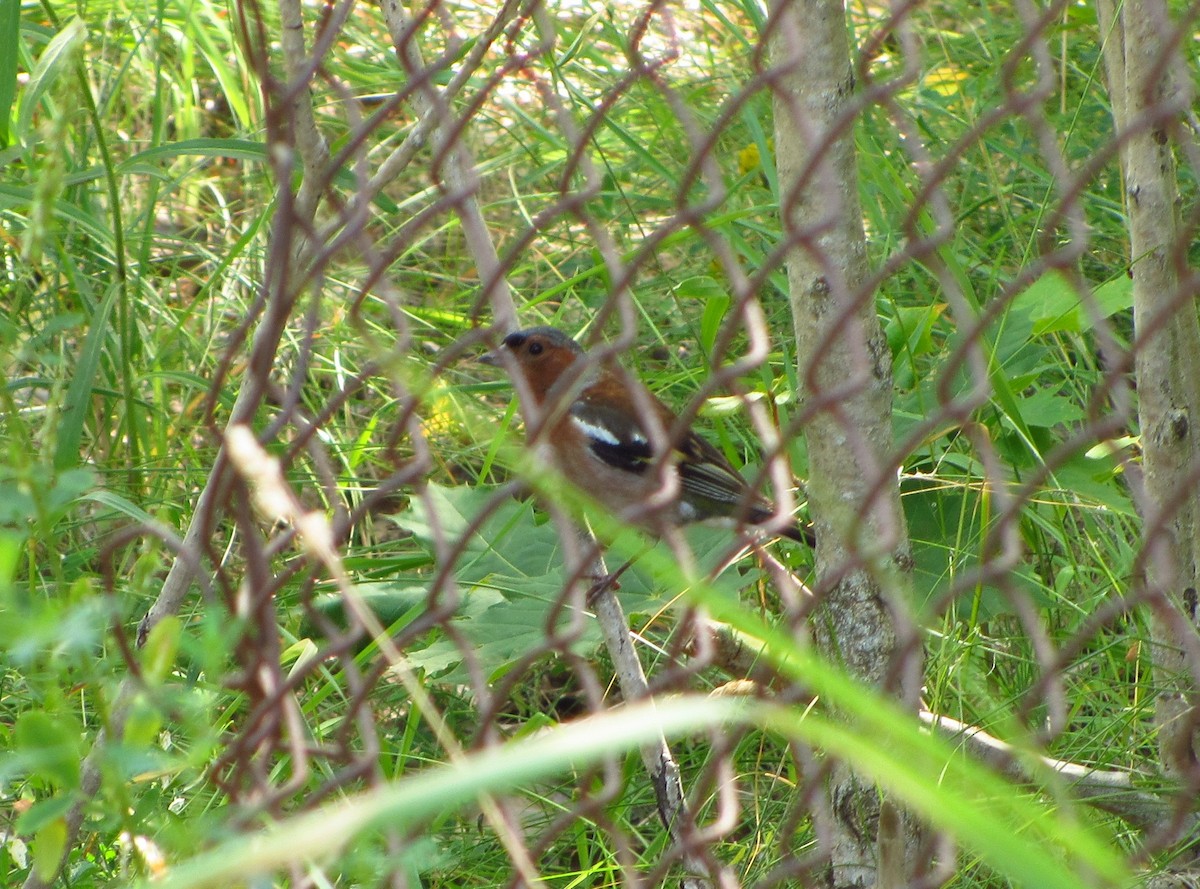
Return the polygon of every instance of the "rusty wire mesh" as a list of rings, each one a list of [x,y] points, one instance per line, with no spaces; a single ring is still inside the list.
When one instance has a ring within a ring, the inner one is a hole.
[[[1178,152],[1183,216],[1161,259],[1178,272],[1168,305],[1190,308],[1195,297],[1193,179],[1198,159],[1190,114],[1194,6],[1155,22],[1174,89],[1115,133],[1104,86],[1103,31],[1094,9],[1066,3],[982,5],[973,21],[941,2],[850,3],[852,92],[831,136],[856,133],[869,278],[851,281],[825,251],[827,223],[785,231],[771,119],[790,60],[775,10],[748,4],[459,4],[238,6],[249,75],[261,88],[276,204],[255,303],[229,327],[206,407],[214,441],[229,421],[246,422],[278,459],[288,496],[274,524],[251,503],[265,472],[219,464],[181,553],[205,592],[185,612],[213,616],[230,649],[221,684],[242,693],[205,775],[248,825],[317,807],[342,794],[408,779],[430,766],[616,708],[623,702],[588,594],[596,551],[573,535],[571,499],[520,457],[521,417],[536,427],[539,411],[515,403],[502,374],[473,361],[513,327],[549,323],[660,384],[656,392],[696,423],[767,495],[815,523],[818,551],[713,528],[672,535],[622,579],[619,594],[653,697],[739,693],[817,709],[810,686],[780,672],[682,588],[662,588],[663,561],[714,573],[722,595],[801,641],[840,575],[874,565],[881,553],[806,505],[806,430],[823,415],[843,424],[845,454],[877,501],[898,486],[906,520],[885,528],[883,551],[903,552],[910,597],[883,594],[893,644],[860,672],[1021,787],[1029,757],[970,748],[954,721],[1109,777],[1123,772],[1145,789],[1104,791],[1037,774],[1038,793],[1104,821],[1131,867],[1163,863],[1194,828],[1195,754],[1163,766],[1155,705],[1166,681],[1153,673],[1154,619],[1177,627],[1182,745],[1190,750],[1197,678],[1195,588],[1146,581],[1148,546],[1194,507],[1198,464],[1186,464],[1174,502],[1149,503],[1141,477],[1135,365],[1164,329],[1134,327],[1121,147],[1151,130]],[[456,885],[490,872],[498,885],[570,885],[570,874],[592,868],[589,885],[661,885],[704,870],[714,885],[815,885],[827,876],[840,801],[824,794],[839,752],[778,727],[724,726],[671,740],[688,805],[671,835],[638,757],[626,754],[369,840],[332,861],[294,861],[293,885]],[[798,358],[785,265],[796,249],[828,268],[831,312],[875,301],[892,370],[894,443],[880,454],[858,439],[845,404],[881,356],[860,349],[856,365],[827,370],[825,350]],[[921,835],[913,885],[941,885],[981,866],[933,828]],[[329,517],[329,550],[302,528],[306,508]],[[350,65],[370,69],[379,91],[362,96],[342,76]],[[842,562],[814,567],[835,535],[848,535]],[[331,325],[354,331],[329,351]],[[334,419],[359,440],[331,440]]]

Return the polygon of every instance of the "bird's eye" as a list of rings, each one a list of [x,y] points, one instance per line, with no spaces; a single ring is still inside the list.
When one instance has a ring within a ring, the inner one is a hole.
[[[531,342],[528,348],[528,353],[531,355],[538,355],[542,353],[544,346],[539,342]]]

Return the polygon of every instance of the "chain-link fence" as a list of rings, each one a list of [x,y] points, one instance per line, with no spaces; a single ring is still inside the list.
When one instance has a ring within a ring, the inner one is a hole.
[[[171,434],[213,461],[185,474],[182,512],[132,524],[97,518],[96,560],[113,607],[110,634],[129,673],[85,738],[91,751],[60,817],[65,873],[116,836],[179,885],[609,886],[1117,886],[1138,878],[1194,886],[1200,669],[1196,585],[1200,548],[1200,335],[1195,306],[1195,5],[1157,3],[719,3],[300,4],[235,6],[225,67],[196,80],[203,138],[129,154],[120,199],[159,207],[143,263],[172,261],[173,323],[213,358],[191,379],[147,376],[139,397],[166,399],[179,419]],[[124,756],[148,711],[182,757],[147,793]],[[134,433],[100,408],[86,408],[82,448],[117,453]],[[163,555],[149,610],[129,597],[131,554],[152,545]],[[27,887],[58,879],[55,862],[28,865]],[[105,803],[125,807],[117,825],[96,815]],[[169,53],[168,28],[144,37]],[[183,156],[188,173],[156,183]]]

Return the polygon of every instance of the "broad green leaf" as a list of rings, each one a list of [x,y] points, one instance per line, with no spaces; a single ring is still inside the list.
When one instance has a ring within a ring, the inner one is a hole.
[[[14,730],[17,751],[41,778],[60,788],[73,789],[78,785],[80,755],[79,728],[71,720],[39,710],[32,710],[18,717]]]
[[[537,521],[532,505],[508,499],[464,542],[455,577],[461,599],[452,624],[459,636],[469,640],[479,665],[489,675],[497,675],[545,639],[547,625],[562,593],[565,577],[561,544],[554,525]],[[459,540],[473,521],[496,497],[495,489],[430,486],[425,490],[437,516],[429,516],[424,498],[414,498],[411,511],[393,517],[432,550],[436,526],[447,540]],[[670,596],[687,585],[677,564],[661,578],[653,578],[638,561],[621,576],[619,596],[628,613],[656,614],[666,607]],[[450,640],[436,638],[425,648],[412,647],[407,653],[412,663],[445,682],[465,680],[459,646]],[[729,530],[695,525],[687,529],[688,540],[697,557],[699,572],[712,571],[732,542]],[[406,604],[425,608],[427,580],[417,584],[405,577],[390,591],[381,585],[366,587],[383,597],[367,601],[373,609],[380,607],[395,615]],[[599,646],[601,637],[593,617],[585,615],[579,646]],[[640,537],[627,555],[623,544],[610,553],[610,570],[626,559],[647,551]],[[724,594],[735,598],[739,582],[735,572],[726,572],[715,584]],[[561,608],[552,616],[560,625],[577,617],[568,609]]]
[[[1101,318],[1107,318],[1118,312],[1130,310],[1133,305],[1133,281],[1129,275],[1123,274],[1093,289],[1093,296]],[[1090,315],[1085,311],[1085,329],[1092,327]]]
[[[1026,426],[1051,427],[1080,420],[1085,416],[1084,410],[1076,403],[1045,388],[1029,396],[1021,395],[1016,400],[1021,416]]]
[[[937,320],[945,311],[947,307],[943,302],[930,305],[916,306],[897,306],[892,317],[886,322],[885,333],[892,353],[895,357],[905,350],[912,358],[918,358],[928,354],[933,350],[932,329]]]
[[[1105,509],[1133,519],[1138,516],[1125,486],[1114,481],[1122,470],[1121,465],[1109,456],[1099,453],[1093,456],[1078,454],[1054,470],[1054,480],[1063,491],[1068,492],[1075,501]]]
[[[125,746],[131,748],[143,748],[153,744],[162,726],[162,714],[159,709],[144,692],[139,692],[133,697],[126,715],[122,740]]]
[[[355,592],[385,628],[399,629],[428,604],[428,587],[427,583],[405,580],[401,581],[367,582],[356,585]],[[325,593],[315,598],[313,605],[318,611],[345,626],[347,621],[344,597],[338,593]],[[306,626],[306,632],[312,633],[313,629]],[[353,569],[349,561],[347,567]]]
[[[460,582],[477,582],[495,573],[542,576],[561,560],[557,536],[552,528],[538,528],[535,524],[531,503],[508,500],[493,512],[475,533],[468,536],[467,532],[475,518],[491,505],[495,496],[494,490],[479,488],[451,488],[429,485],[426,498],[413,498],[410,511],[392,517],[397,524],[410,531],[431,553],[436,551],[435,542],[439,533],[447,540],[464,539],[465,548],[456,564],[456,576]],[[428,514],[428,507],[432,508],[435,515]]]
[[[38,800],[19,816],[16,823],[17,832],[26,835],[35,834],[52,821],[59,819],[69,810],[75,801],[74,796],[69,793],[65,793]]]
[[[33,871],[44,881],[50,881],[57,873],[59,864],[65,852],[68,832],[65,818],[58,818],[47,823],[35,836],[33,842]]]
[[[1092,290],[1090,301],[1085,301],[1076,286],[1059,270],[1050,270],[1040,277],[1013,300],[1010,311],[1023,313],[1031,322],[1033,336],[1059,332],[1081,333],[1091,329],[1097,320],[1110,317],[1114,313],[1132,308],[1132,280],[1126,275],[1119,276]]]
[[[147,638],[142,651],[143,676],[146,682],[152,684],[159,684],[168,676],[174,664],[182,630],[182,622],[178,616],[168,615],[160,620],[152,629]]]
[[[22,555],[26,535],[10,529],[0,528],[0,592],[8,589],[12,583],[18,565]],[[4,490],[0,486],[0,491]]]

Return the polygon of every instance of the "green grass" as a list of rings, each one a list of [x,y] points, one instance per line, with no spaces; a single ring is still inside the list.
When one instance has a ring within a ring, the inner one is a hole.
[[[280,210],[263,99],[234,10],[207,2],[134,5],[118,0],[75,8],[0,1],[0,56],[0,140],[0,345],[6,372],[0,446],[0,750],[2,829],[29,845],[0,844],[0,872],[14,885],[54,856],[63,807],[78,787],[77,761],[109,721],[137,623],[161,587],[241,385]],[[611,676],[591,626],[571,642],[544,642],[561,576],[555,531],[531,508],[505,503],[456,567],[461,597],[453,623],[422,625],[426,590],[446,561],[430,522],[460,527],[492,498],[462,487],[499,485],[522,471],[496,433],[519,426],[508,388],[451,348],[478,322],[478,274],[454,212],[424,214],[440,194],[428,149],[373,198],[366,234],[335,251],[302,290],[273,364],[279,388],[257,409],[256,429],[268,428],[291,396],[310,419],[335,402],[310,448],[295,421],[269,444],[309,508],[353,510],[381,483],[428,454],[427,488],[408,483],[351,528],[342,554],[409,655],[430,704],[375,668],[379,649],[360,642],[317,666],[308,661],[336,620],[326,575],[285,548],[266,559],[277,638],[260,638],[237,603],[254,522],[231,514],[212,527],[205,571],[220,567],[214,586],[135,659],[145,675],[123,743],[106,749],[102,786],[66,867],[72,887],[145,879],[153,869],[120,835],[151,839],[174,867],[213,847],[248,857],[233,796],[255,783],[295,785],[248,826],[279,824],[286,840],[299,808],[373,793],[389,813],[457,768],[439,725],[468,749],[490,730],[516,737],[592,709]],[[935,240],[889,267],[877,303],[895,365],[895,439],[905,444],[901,488],[913,544],[929,707],[1026,745],[1052,720],[1052,756],[1152,774],[1155,765],[1148,618],[1140,610],[1089,623],[1136,576],[1138,522],[1119,463],[1086,432],[1104,373],[1095,326],[1066,276],[1036,273],[1062,189],[1038,139],[1052,132],[1069,169],[1082,168],[1109,125],[1091,9],[1072,5],[1047,35],[1056,90],[1025,117],[1009,113],[979,128],[996,104],[1039,86],[1029,59],[1004,67],[1023,27],[1004,5],[926,2],[912,15],[919,75],[857,123],[863,209],[872,263],[882,268],[920,237]],[[680,13],[681,55],[651,80],[626,83],[625,24],[589,6],[525,23],[518,46],[553,36],[553,50],[529,63],[579,129],[609,100],[578,166],[555,112],[518,73],[491,84],[504,53],[494,49],[452,100],[458,111],[476,104],[467,140],[481,167],[480,199],[523,319],[589,335],[613,298],[613,273],[595,237],[636,271],[627,297],[638,335],[627,361],[660,396],[680,408],[746,341],[716,355],[717,332],[736,321],[727,295],[739,272],[752,276],[773,341],[766,363],[739,382],[785,428],[800,415],[785,272],[767,266],[780,237],[769,94],[744,94],[759,8],[706,1],[696,15]],[[1054,789],[1015,787],[965,766],[964,788],[938,781],[944,750],[825,667],[860,728],[904,744],[911,761],[828,718],[751,705],[728,752],[681,730],[677,756],[703,819],[726,812],[709,769],[725,755],[739,781],[739,813],[711,850],[749,885],[819,843],[807,806],[822,750],[834,748],[960,841],[954,887],[1085,884],[1041,853],[1061,846],[1105,873],[1118,873],[1134,842],[1119,820],[1065,805]],[[536,864],[549,886],[620,885],[622,868],[655,869],[665,843],[634,747],[642,728],[615,732],[616,765],[555,752],[517,784],[500,767],[520,760],[520,740],[496,754],[486,778],[454,785],[464,807],[429,805],[400,838],[339,823],[335,855],[302,867],[342,885],[371,884],[390,866],[425,886],[504,885],[513,866],[501,840],[466,802],[485,786],[515,791],[526,845],[555,823]],[[402,79],[375,8],[353,9],[315,86],[317,121],[336,153]],[[250,649],[277,645],[284,676],[297,673],[294,716],[313,749],[370,750],[371,773],[344,778],[337,757],[314,755],[303,773],[289,750],[273,749],[256,777],[220,759],[256,711],[254,694],[238,683]],[[1077,191],[1091,241],[1068,267],[1100,291],[1117,342],[1130,338],[1121,183],[1111,160]],[[676,595],[695,584],[683,568],[662,566],[630,575],[624,594],[653,681],[678,651]],[[768,656],[784,662],[810,656],[782,637],[777,598],[754,559],[745,559],[706,596],[768,642]],[[379,118],[331,188],[345,201],[413,129],[404,104]],[[744,408],[714,399],[701,410],[705,432],[738,465],[762,460]],[[969,342],[979,342],[985,390],[965,415],[926,421],[979,383],[956,359]],[[912,209],[925,184],[914,138],[937,160],[957,151],[934,204]],[[1051,683],[1063,710],[1027,696],[1050,667],[1040,642],[1076,650]],[[989,576],[1003,517],[1025,552],[1002,576]],[[986,804],[1029,831],[991,837],[970,808]],[[888,43],[869,70],[878,83],[904,70],[899,44]],[[851,4],[851,31],[860,41],[880,25],[875,4]],[[717,128],[707,180],[692,168],[695,135]],[[592,189],[579,214],[553,211],[565,186]],[[386,278],[362,293],[374,266],[363,240],[387,260]],[[457,74],[469,44],[446,56],[439,84]],[[709,667],[689,680],[706,691],[728,678]],[[800,437],[785,448],[798,476],[807,470]],[[392,354],[399,323],[414,336],[410,353]],[[806,575],[810,559],[788,548],[778,556]],[[678,210],[702,205],[704,226],[681,223]],[[422,38],[429,61],[447,48],[432,31]],[[156,523],[156,535],[121,536],[132,522]],[[583,796],[595,802],[577,820],[561,819]],[[458,9],[465,35],[483,27]],[[351,386],[372,361],[381,369]]]

